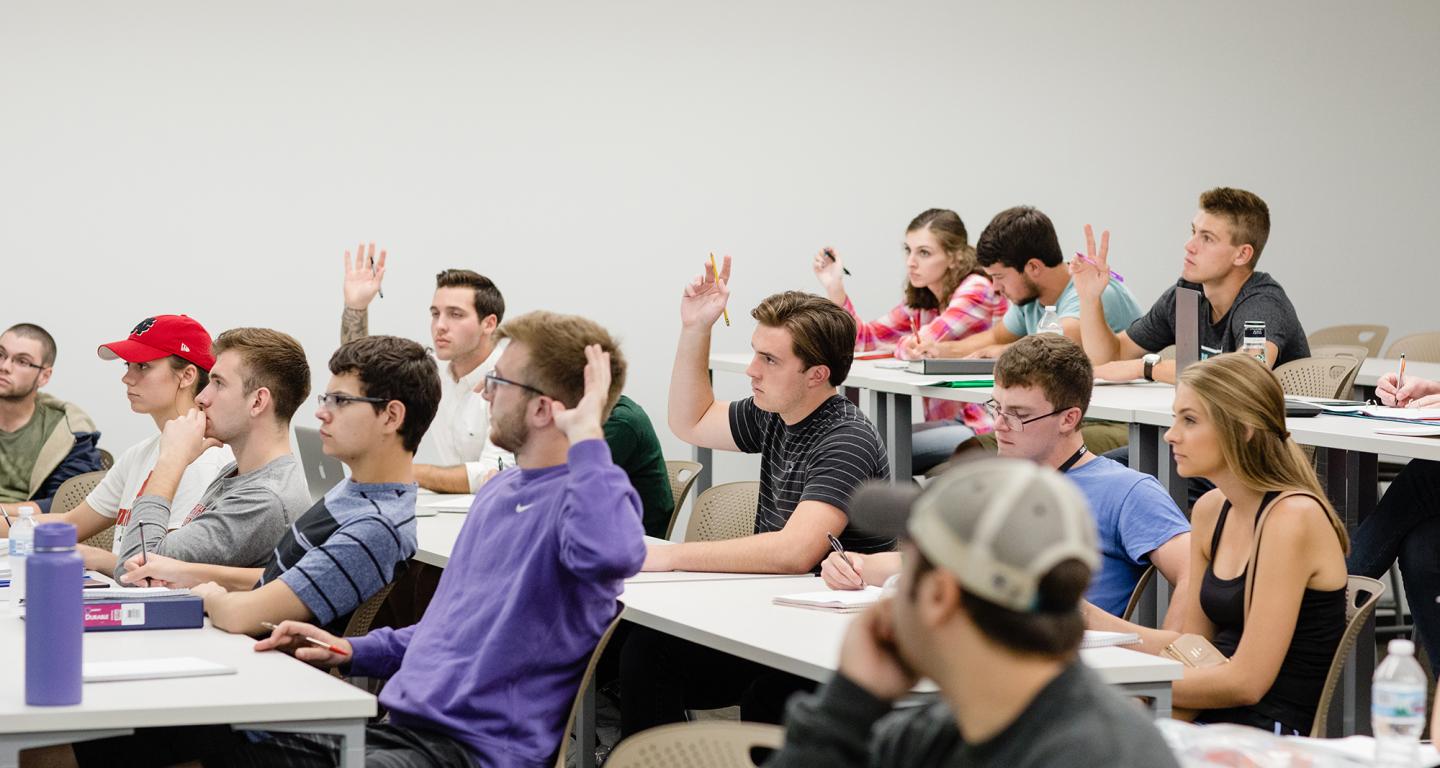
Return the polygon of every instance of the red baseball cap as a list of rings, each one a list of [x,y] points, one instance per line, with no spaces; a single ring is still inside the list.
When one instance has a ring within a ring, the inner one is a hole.
[[[126,340],[101,345],[97,350],[99,357],[107,360],[120,359],[134,363],[145,363],[173,355],[181,357],[208,372],[214,364],[211,335],[196,321],[184,315],[160,315],[145,319],[136,325]]]

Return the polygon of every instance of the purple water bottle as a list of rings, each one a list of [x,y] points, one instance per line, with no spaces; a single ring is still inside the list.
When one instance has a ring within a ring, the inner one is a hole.
[[[33,551],[26,562],[27,574],[25,681],[26,704],[34,706],[79,705],[82,699],[83,585],[83,559],[76,550],[76,527],[67,523],[45,523],[36,527]]]

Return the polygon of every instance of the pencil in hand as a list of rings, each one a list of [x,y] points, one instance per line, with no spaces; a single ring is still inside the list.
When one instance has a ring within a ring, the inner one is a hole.
[[[720,279],[714,254],[710,251],[709,255],[713,276],[718,288],[718,284]],[[728,307],[723,307],[722,312],[725,324],[728,328],[731,324],[728,314]]]
[[[331,652],[339,655],[349,657],[350,653],[341,648],[316,638],[302,635],[297,635],[302,639],[312,644],[326,649]],[[278,626],[269,622],[261,622],[262,626],[273,631]]]

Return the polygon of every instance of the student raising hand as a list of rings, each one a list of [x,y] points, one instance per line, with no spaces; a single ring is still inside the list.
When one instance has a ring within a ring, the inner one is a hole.
[[[365,310],[380,291],[383,280],[387,255],[386,250],[381,250],[377,261],[375,244],[371,242],[368,247],[368,254],[364,243],[357,247],[353,260],[350,252],[346,251],[344,257],[345,272],[343,287],[345,306],[350,309]]]
[[[349,662],[353,651],[350,641],[333,635],[308,623],[286,620],[275,626],[270,635],[257,641],[253,649],[257,652],[279,650],[320,668],[333,668]],[[330,647],[325,647],[310,641],[314,639]],[[339,648],[343,653],[337,653],[329,648]]]
[[[728,286],[731,269],[731,257],[726,254],[717,276],[711,262],[707,261],[704,266],[704,272],[692,280],[685,288],[682,299],[681,308],[682,325],[690,327],[700,327],[709,328],[720,318],[724,311],[730,294]]]
[[[551,400],[551,414],[557,427],[564,432],[572,445],[585,439],[604,439],[604,434],[602,425],[611,382],[611,357],[599,344],[589,344],[585,349],[587,361],[584,372],[585,387],[583,396],[574,408],[568,408],[558,400]]]
[[[1110,272],[1108,264],[1108,253],[1109,233],[1106,229],[1102,234],[1098,249],[1092,226],[1087,224],[1084,229],[1086,238],[1087,254],[1085,258],[1075,258],[1069,264],[1069,269],[1076,292],[1084,300],[1099,300],[1110,280]]]

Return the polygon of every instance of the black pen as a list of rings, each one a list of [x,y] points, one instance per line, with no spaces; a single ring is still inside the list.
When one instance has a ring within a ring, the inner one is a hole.
[[[844,548],[839,539],[827,531],[826,536],[833,550],[843,558],[845,558],[846,553]]]
[[[832,249],[826,248],[822,250],[828,258],[833,262],[836,262],[836,257]],[[843,274],[850,277],[852,273],[847,269],[849,268],[842,267]]]

